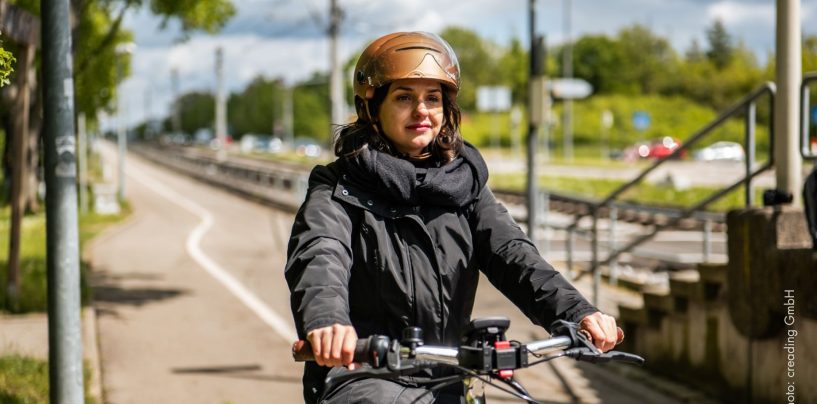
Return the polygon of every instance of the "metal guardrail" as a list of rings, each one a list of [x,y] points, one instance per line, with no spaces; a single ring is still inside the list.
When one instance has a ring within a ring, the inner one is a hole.
[[[774,110],[776,88],[774,83],[768,82],[759,87],[695,133],[670,155],[658,160],[651,166],[644,170],[632,180],[620,186],[601,201],[591,207],[592,225],[590,232],[592,236],[592,258],[589,270],[579,274],[578,278],[587,273],[592,273],[594,277],[593,288],[593,299],[597,300],[600,277],[600,265],[610,265],[614,273],[617,258],[623,254],[630,252],[636,247],[651,239],[658,233],[677,224],[680,220],[690,217],[741,186],[746,188],[745,196],[746,206],[753,206],[754,200],[751,184],[755,177],[773,166],[774,123],[772,114],[769,118],[770,152],[768,162],[759,167],[755,167],[756,108],[758,99],[766,95],[769,96],[770,111]],[[744,148],[746,152],[745,165],[745,176],[736,182],[723,188],[689,208],[683,209],[679,215],[671,219],[665,224],[653,226],[651,231],[636,238],[621,248],[612,247],[606,259],[599,260],[599,236],[598,227],[599,213],[602,208],[611,209],[611,226],[614,226],[616,213],[618,206],[615,200],[625,192],[644,179],[658,167],[670,160],[676,158],[729,119],[745,112],[745,127]],[[574,232],[583,216],[578,216],[571,226]],[[611,281],[616,282],[615,274],[611,272]],[[568,257],[568,262],[572,265],[572,257]],[[572,251],[568,251],[568,255],[572,255]]]
[[[801,144],[800,150],[803,158],[809,160],[813,160],[817,159],[817,150],[814,148],[809,135],[809,128],[813,122],[811,122],[810,99],[810,84],[817,81],[817,72],[810,72],[803,75],[803,80],[801,86],[801,96],[800,100],[801,114],[800,126],[801,132]]]
[[[178,150],[166,150],[162,148],[142,144],[130,146],[130,150],[143,157],[154,162],[177,170],[203,181],[229,190],[270,205],[292,212],[296,212],[305,198],[308,182],[309,171],[282,170],[279,168],[236,162],[228,160],[220,161],[216,158],[200,154],[183,153]]]

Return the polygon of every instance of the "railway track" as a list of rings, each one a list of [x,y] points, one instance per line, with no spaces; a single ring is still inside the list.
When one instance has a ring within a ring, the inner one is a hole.
[[[133,150],[158,163],[184,170],[196,177],[246,195],[280,206],[284,204],[300,204],[298,198],[283,198],[278,191],[301,192],[298,179],[304,182],[312,166],[300,163],[243,156],[231,155],[224,161],[218,159],[214,151],[190,147],[161,147],[141,145]],[[641,204],[629,202],[617,202],[615,205],[618,221],[648,226],[664,224],[675,218],[684,216],[684,209]],[[547,191],[548,210],[578,217],[592,215],[592,210],[598,201],[561,192]],[[725,213],[698,211],[679,221],[674,229],[691,231],[702,230],[708,225],[710,231],[719,232],[725,231]],[[523,191],[496,188],[492,190],[497,198],[507,204],[526,206],[526,196]],[[610,207],[601,207],[598,212],[600,219],[609,218]],[[275,189],[274,197],[264,196],[263,187],[271,187]],[[298,206],[288,206],[291,211]],[[516,220],[526,220],[523,215]]]

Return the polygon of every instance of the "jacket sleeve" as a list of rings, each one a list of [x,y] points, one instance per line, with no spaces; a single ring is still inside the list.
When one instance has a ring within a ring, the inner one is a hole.
[[[338,201],[331,199],[337,178],[327,167],[317,166],[311,173],[306,198],[296,215],[288,247],[285,275],[290,291],[291,308],[299,337],[303,339],[309,331],[334,324],[351,325],[349,314],[348,291],[349,274],[352,262],[351,243],[352,222],[346,210]]]
[[[483,272],[494,286],[515,304],[527,316],[536,324],[547,327],[554,321],[558,319],[577,322],[585,316],[599,310],[592,305],[565,279],[548,263],[542,257],[536,248],[512,218],[506,208],[496,200],[490,189],[486,185],[475,204],[470,220],[472,228],[477,262]]]

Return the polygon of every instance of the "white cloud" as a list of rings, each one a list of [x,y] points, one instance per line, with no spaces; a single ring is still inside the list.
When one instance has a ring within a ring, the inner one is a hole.
[[[709,20],[720,19],[727,26],[731,26],[749,24],[761,24],[765,26],[774,26],[775,20],[775,3],[744,3],[733,1],[724,1],[707,6],[707,15]]]

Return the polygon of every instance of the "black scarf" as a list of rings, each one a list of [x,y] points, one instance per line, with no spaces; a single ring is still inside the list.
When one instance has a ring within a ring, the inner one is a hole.
[[[488,181],[488,169],[481,155],[473,146],[466,142],[461,149],[458,157],[444,165],[423,162],[417,163],[365,147],[360,153],[353,157],[341,159],[340,164],[349,175],[349,180],[359,187],[372,190],[376,193],[401,204],[418,205],[429,205],[453,207],[463,207],[474,200]]]

